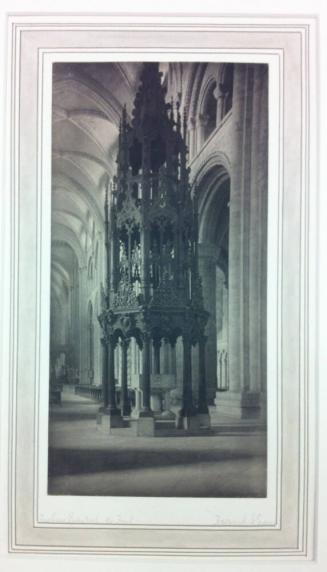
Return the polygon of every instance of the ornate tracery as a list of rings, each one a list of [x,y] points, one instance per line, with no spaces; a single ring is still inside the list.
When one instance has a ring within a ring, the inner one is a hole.
[[[102,311],[99,319],[103,332],[104,362],[105,408],[112,417],[130,414],[127,386],[127,352],[130,339],[134,337],[142,353],[143,370],[141,383],[142,401],[139,419],[153,416],[150,405],[151,377],[150,371],[151,349],[153,345],[156,374],[160,369],[160,348],[163,341],[175,346],[177,338],[181,335],[183,342],[183,386],[182,405],[176,426],[188,428],[195,420],[208,415],[206,392],[205,363],[205,326],[209,315],[204,308],[198,264],[198,212],[196,191],[191,193],[187,163],[187,148],[185,142],[186,118],[182,119],[178,103],[167,104],[157,63],[146,63],[143,68],[140,87],[135,99],[132,120],[128,122],[125,107],[121,119],[117,160],[117,174],[112,183],[110,195],[107,185],[105,211],[107,266],[107,283],[102,298]],[[122,358],[121,409],[117,408],[114,373],[114,348],[121,342]],[[199,380],[199,396],[196,408],[192,392],[192,367],[191,346],[197,346],[199,353],[199,371],[195,373]]]

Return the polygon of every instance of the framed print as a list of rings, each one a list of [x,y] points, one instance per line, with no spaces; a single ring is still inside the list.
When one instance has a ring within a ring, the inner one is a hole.
[[[6,550],[9,559],[21,556],[97,559],[123,557],[134,563],[139,559],[211,559],[218,564],[232,559],[241,563],[295,561],[308,566],[315,557],[316,447],[316,284],[317,212],[316,17],[242,17],[150,15],[20,15],[8,15],[8,56],[6,130],[9,265],[6,312],[9,326],[6,379],[2,393],[9,444],[6,452],[8,505]]]

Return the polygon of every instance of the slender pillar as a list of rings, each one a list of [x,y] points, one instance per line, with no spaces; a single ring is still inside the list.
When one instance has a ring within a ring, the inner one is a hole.
[[[266,202],[267,198],[267,183],[268,179],[267,168],[268,153],[267,148],[268,135],[267,84],[267,66],[256,66],[254,71],[252,112],[255,119],[252,125],[252,151],[250,209],[249,254],[249,381],[247,389],[246,412],[247,416],[255,416],[265,422],[266,414],[266,400],[264,384],[266,380],[266,286],[262,288],[266,276],[267,208]]]
[[[104,399],[104,407],[100,409],[97,418],[97,426],[99,430],[111,433],[112,430],[123,426],[123,420],[121,416],[120,411],[117,407],[116,401],[115,380],[115,366],[114,362],[115,348],[115,341],[110,335],[108,341],[105,347],[107,348],[104,354],[104,376],[107,372],[107,381],[104,385],[106,388]]]
[[[266,275],[267,207],[266,203],[268,174],[267,169],[268,154],[267,149],[268,132],[267,87],[267,71],[266,66],[256,66],[254,73],[253,102],[253,113],[257,120],[253,122],[252,135],[252,166],[251,195],[251,208],[250,215],[251,219],[249,243],[249,279],[250,283],[249,290],[249,306],[250,374],[250,391],[259,393],[266,388],[261,385],[266,378],[265,363],[265,344],[266,302],[266,288],[262,289],[262,284]]]
[[[121,414],[124,416],[129,416],[131,412],[131,408],[128,393],[128,352],[129,340],[124,338],[121,342],[122,359],[121,378]]]
[[[198,405],[198,419],[200,426],[205,427],[210,427],[210,419],[208,406],[207,401],[207,388],[206,369],[205,348],[207,339],[205,335],[202,335],[199,339],[198,343],[199,359],[199,382]]]
[[[192,384],[192,362],[191,341],[190,336],[186,333],[184,333],[183,338],[183,376],[182,399],[182,407],[176,419],[176,428],[181,429],[190,430],[199,428],[199,425],[196,413],[197,413],[193,403]]]
[[[115,345],[114,341],[110,335],[108,342],[108,410],[109,414],[114,415],[120,415],[120,411],[117,407],[116,399],[115,376]]]
[[[179,337],[178,338],[175,345],[175,353],[176,375],[176,383],[178,390],[179,395],[182,396],[183,380],[183,348],[182,339],[183,338]]]
[[[143,338],[142,361],[143,368],[142,369],[142,380],[143,402],[142,410],[139,415],[146,416],[151,416],[152,412],[150,406],[150,394],[151,390],[150,371],[150,361],[151,357],[150,346],[150,334],[145,333]]]
[[[189,335],[185,334],[183,336],[183,387],[182,416],[190,416],[196,414],[195,408],[193,404],[192,383],[192,372],[191,349],[191,341]]]
[[[160,351],[161,343],[160,339],[155,339],[153,340],[154,356],[154,373],[158,375],[159,374],[161,373],[160,366]]]
[[[170,370],[172,374],[176,376],[176,343],[172,345],[171,344],[170,353],[171,359],[170,366]]]
[[[161,360],[162,362],[162,369],[163,373],[171,373],[171,370],[169,362],[170,362],[170,348],[169,344],[167,340],[165,340],[163,348],[163,359]]]
[[[198,412],[202,414],[207,414],[208,412],[207,398],[206,379],[205,354],[206,336],[202,335],[200,338],[198,343],[199,357],[199,393]]]
[[[108,406],[108,348],[107,341],[105,338],[101,338],[102,350],[102,389],[103,407],[106,409]]]
[[[142,361],[142,383],[143,401],[141,410],[137,414],[137,436],[154,436],[155,432],[155,420],[150,405],[151,390],[150,373],[150,369],[151,349],[150,345],[151,341],[149,333],[144,333],[143,338]]]
[[[88,333],[87,326],[87,309],[85,306],[85,301],[88,297],[87,284],[87,269],[84,265],[84,267],[79,268],[80,299],[80,303],[79,316],[80,314],[79,327],[80,348],[79,352],[80,356],[79,370],[80,384],[88,384],[88,366],[87,359],[88,361],[87,342]]]
[[[245,113],[246,71],[247,67],[243,64],[235,65],[234,72],[233,109],[232,114],[234,126],[233,154],[232,161],[230,199],[229,248],[229,348],[230,374],[230,391],[238,393],[243,389],[243,334],[244,330],[243,317],[243,268],[244,264],[243,255],[244,230],[240,232],[243,227],[242,215],[243,211],[243,198],[242,193],[244,183],[243,179],[244,175],[243,170],[244,159],[243,155],[245,136]]]

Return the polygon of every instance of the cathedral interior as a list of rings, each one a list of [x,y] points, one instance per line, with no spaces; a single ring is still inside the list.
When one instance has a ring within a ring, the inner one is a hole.
[[[266,437],[267,415],[266,366],[267,216],[268,188],[268,66],[261,64],[174,62],[56,63],[53,67],[51,272],[48,494],[219,497],[266,497]]]

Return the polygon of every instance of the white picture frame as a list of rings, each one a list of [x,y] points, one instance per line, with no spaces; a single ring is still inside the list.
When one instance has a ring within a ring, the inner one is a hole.
[[[315,532],[317,461],[316,449],[317,371],[317,235],[318,197],[315,191],[318,179],[317,148],[317,18],[313,16],[261,17],[232,16],[72,15],[19,14],[8,16],[8,51],[6,109],[6,235],[7,259],[3,325],[11,331],[4,350],[5,382],[2,387],[3,423],[8,440],[1,445],[8,472],[2,479],[3,489],[8,495],[8,510],[3,519],[5,532],[1,539],[1,550],[10,570],[18,558],[47,558],[47,568],[56,564],[52,557],[71,558],[85,557],[100,566],[123,557],[126,566],[147,565],[154,560],[182,565],[190,558],[192,566],[202,558],[207,565],[226,563],[232,559],[236,566],[252,566],[254,561],[267,564],[283,561],[286,568],[295,560],[303,567],[310,566],[317,557]],[[92,516],[75,522],[52,520],[40,523],[38,510],[40,449],[36,431],[42,432],[45,415],[39,408],[42,392],[40,374],[44,367],[44,342],[42,336],[47,324],[49,274],[46,270],[49,261],[44,244],[50,241],[50,209],[43,201],[41,189],[48,187],[51,174],[46,153],[50,140],[50,116],[42,111],[50,108],[49,74],[42,75],[50,66],[55,54],[79,50],[83,54],[116,51],[117,37],[120,48],[152,54],[194,49],[200,54],[206,46],[213,54],[228,50],[240,58],[245,51],[275,67],[280,98],[276,113],[281,122],[271,135],[277,146],[278,177],[274,184],[280,193],[275,212],[273,237],[279,281],[276,299],[278,319],[275,323],[277,362],[271,362],[280,390],[276,414],[271,416],[278,425],[280,449],[276,452],[280,490],[274,525],[261,526],[250,519],[236,525],[217,520],[216,524],[181,526],[163,524],[140,526],[123,514],[120,521],[100,523]],[[298,104],[301,116],[292,113]]]

